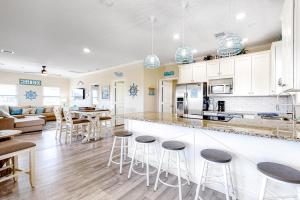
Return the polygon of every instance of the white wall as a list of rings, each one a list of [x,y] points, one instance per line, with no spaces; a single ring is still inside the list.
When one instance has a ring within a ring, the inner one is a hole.
[[[70,80],[65,78],[52,77],[50,76],[33,75],[21,73],[17,73],[7,72],[0,71],[0,84],[13,84],[17,85],[17,87],[18,105],[23,106],[31,105],[32,106],[42,106],[43,104],[43,86],[54,87],[59,87],[60,89],[61,96],[61,100],[69,100],[69,88]],[[42,86],[29,86],[19,85],[19,79],[24,79],[41,80],[42,82]],[[29,100],[25,98],[25,92],[30,90],[35,91],[36,91],[38,96],[36,100]]]
[[[91,106],[90,91],[91,86],[96,84],[100,86],[100,87],[106,85],[110,85],[110,101],[100,99],[99,107],[107,107],[113,109],[114,98],[114,94],[113,90],[114,82],[120,80],[125,82],[125,92],[124,90],[125,98],[124,96],[125,113],[140,112],[144,112],[144,68],[142,62],[136,62],[130,64],[119,66],[93,73],[80,77],[72,79],[70,88],[72,89],[80,87],[81,88],[85,88],[88,95],[85,100],[77,101],[72,101],[71,105],[84,106]],[[133,83],[138,85],[138,93],[136,97],[129,96],[129,88]],[[115,76],[114,72],[119,72],[123,73],[123,77],[119,77]],[[82,87],[77,85],[80,80],[85,84]],[[100,95],[101,97],[101,90]]]

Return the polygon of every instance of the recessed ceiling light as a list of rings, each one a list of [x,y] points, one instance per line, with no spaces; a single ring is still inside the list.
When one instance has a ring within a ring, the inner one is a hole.
[[[236,20],[242,20],[246,17],[246,13],[242,12],[240,14],[239,12],[236,16]]]
[[[9,50],[1,49],[0,52],[2,53],[15,54],[15,52],[11,50]]]
[[[176,34],[173,35],[173,39],[175,40],[179,40],[180,39],[180,35],[176,33]]]
[[[242,41],[243,44],[247,42],[248,42],[248,38],[243,38]]]
[[[193,49],[192,52],[194,54],[198,52],[197,49]]]
[[[88,48],[83,48],[83,52],[87,54],[91,52],[92,51]]]

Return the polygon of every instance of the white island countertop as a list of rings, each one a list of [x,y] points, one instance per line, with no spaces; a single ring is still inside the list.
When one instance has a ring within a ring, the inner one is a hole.
[[[135,113],[125,115],[125,128],[134,133],[133,138],[140,135],[150,135],[156,137],[160,146],[162,142],[169,140],[177,140],[185,143],[191,177],[193,182],[197,183],[199,179],[203,161],[200,155],[201,150],[209,148],[222,150],[231,154],[233,158],[231,163],[234,180],[234,187],[237,192],[239,200],[251,200],[258,199],[259,190],[262,183],[262,175],[257,169],[257,163],[262,162],[274,162],[287,165],[296,169],[300,169],[300,161],[299,157],[300,153],[300,139],[292,136],[290,132],[281,132],[277,133],[277,127],[287,130],[291,130],[290,122],[274,120],[256,119],[233,119],[228,122],[213,121],[194,119],[178,118],[176,115],[151,112]],[[267,186],[269,191],[277,196],[292,195],[297,194],[300,198],[300,188],[297,193],[295,185],[285,185],[273,183]],[[216,191],[224,192],[223,186],[218,183],[211,182],[206,185]],[[213,165],[209,167],[211,175],[220,175],[220,169]],[[129,142],[129,152],[132,152],[132,142]],[[151,162],[154,166],[157,163],[154,156]],[[170,169],[169,172],[175,174],[177,172]],[[300,131],[298,123],[296,131]],[[141,153],[140,157],[144,156]]]

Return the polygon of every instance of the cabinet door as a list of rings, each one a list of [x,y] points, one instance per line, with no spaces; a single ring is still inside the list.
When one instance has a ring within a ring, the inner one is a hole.
[[[194,82],[205,82],[207,81],[207,77],[206,62],[201,62],[199,63],[195,63],[193,66],[193,78]]]
[[[179,67],[179,83],[189,83],[193,82],[193,66],[191,65],[182,65],[180,66]]]
[[[271,48],[271,60],[270,85],[270,94],[273,95],[277,94],[281,92],[282,92],[282,87],[278,85],[280,78],[282,81],[282,73],[283,69],[282,60],[282,46],[281,41],[277,42],[273,42]]]
[[[207,64],[207,78],[210,79],[218,79],[219,77],[219,71],[220,73],[219,66],[219,60],[211,60],[213,61],[208,61]]]
[[[244,56],[235,59],[235,67],[234,86],[234,95],[242,96],[246,96],[251,95],[251,56]]]
[[[220,62],[220,78],[230,78],[234,76],[234,59],[230,58],[226,58],[228,59],[221,59]]]
[[[270,93],[270,65],[271,67],[270,60],[270,53],[268,50],[268,52],[260,54],[254,55],[252,57],[252,89],[253,95],[269,95]]]
[[[294,54],[294,34],[293,36],[294,30],[294,0],[286,0],[284,3],[282,11],[281,19],[282,25],[282,50],[283,54],[282,56],[284,69],[283,67],[283,84],[285,84],[286,85],[282,88],[285,90],[290,89],[294,87],[294,68],[293,64]]]

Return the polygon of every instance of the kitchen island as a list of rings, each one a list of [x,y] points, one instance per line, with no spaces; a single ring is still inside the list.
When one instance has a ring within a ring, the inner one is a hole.
[[[291,133],[292,128],[289,122],[274,120],[252,119],[233,119],[228,122],[211,121],[205,120],[178,118],[176,115],[163,113],[149,113],[136,113],[125,115],[125,126],[128,130],[133,131],[135,136],[142,135],[151,135],[156,137],[160,143],[167,140],[176,140],[184,142],[187,147],[187,154],[192,181],[197,183],[201,172],[202,160],[200,156],[200,150],[208,148],[214,148],[227,151],[233,156],[232,165],[232,171],[234,178],[234,184],[239,200],[252,200],[257,199],[261,183],[262,177],[256,168],[256,163],[261,162],[270,161],[285,164],[300,170],[300,138]],[[295,186],[270,183],[267,190],[272,194],[281,196],[288,194],[292,195],[297,193]],[[223,186],[218,183],[208,183],[207,186],[218,191],[223,192]],[[214,175],[219,175],[220,170],[212,165],[209,172]],[[296,125],[296,131],[300,134],[300,125]],[[133,144],[129,142],[130,152]],[[154,165],[155,161],[153,156],[151,161]],[[170,172],[176,174],[175,170]]]

